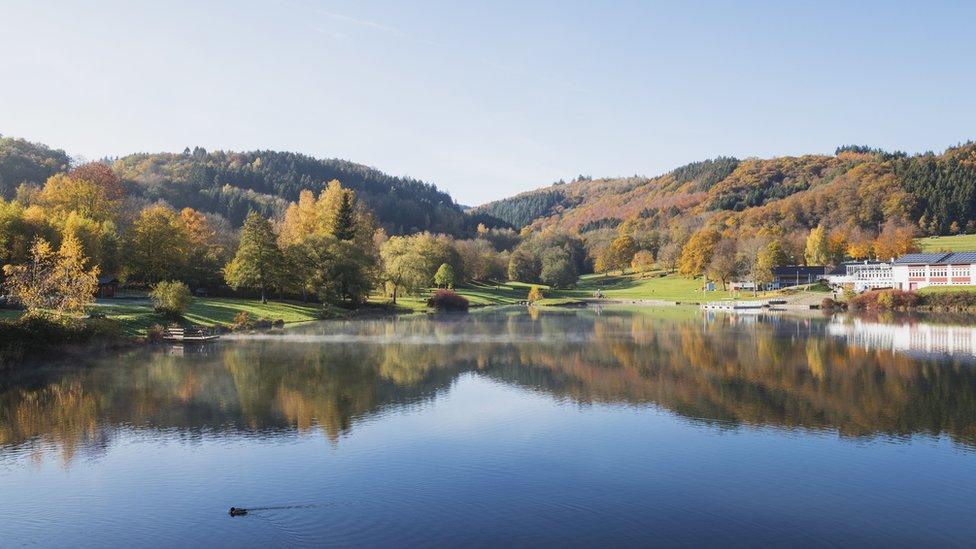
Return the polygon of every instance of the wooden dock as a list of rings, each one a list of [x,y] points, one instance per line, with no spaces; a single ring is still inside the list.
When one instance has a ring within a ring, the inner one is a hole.
[[[710,302],[702,304],[701,307],[704,310],[718,310],[742,312],[759,312],[768,305],[762,301],[719,301],[717,302]]]
[[[201,328],[186,328],[179,326],[172,326],[167,329],[166,334],[163,339],[170,342],[189,343],[198,343],[212,341],[217,339],[221,336],[209,329]]]

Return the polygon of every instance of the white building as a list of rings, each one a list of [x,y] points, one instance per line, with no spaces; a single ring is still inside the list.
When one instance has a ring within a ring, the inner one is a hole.
[[[843,286],[850,285],[855,292],[894,287],[892,264],[879,261],[867,261],[862,261],[841,263],[828,273],[825,279],[831,286]]]
[[[928,253],[908,254],[895,260],[892,265],[893,288],[904,290],[915,290],[931,286],[973,285],[973,273],[976,271],[976,252],[961,252],[951,253],[939,252],[937,253]]]

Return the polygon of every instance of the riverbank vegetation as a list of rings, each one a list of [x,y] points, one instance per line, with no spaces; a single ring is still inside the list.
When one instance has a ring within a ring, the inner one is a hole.
[[[907,156],[858,147],[841,147],[834,156],[741,161],[727,158],[685,166],[655,180],[594,180],[587,178],[466,213],[433,186],[387,176],[347,163],[317,160],[288,153],[210,153],[198,148],[179,154],[144,155],[73,165],[63,152],[9,138],[0,138],[0,258],[5,304],[22,307],[30,314],[75,320],[92,313],[120,322],[124,334],[144,334],[154,322],[229,324],[242,312],[255,319],[328,318],[367,306],[402,311],[426,310],[434,288],[453,290],[472,307],[532,302],[571,303],[590,297],[691,303],[739,297],[727,289],[732,281],[772,282],[774,268],[785,265],[832,265],[847,259],[889,258],[922,248],[976,244],[970,208],[934,191],[944,181],[976,181],[976,144],[957,147],[939,156]],[[99,300],[120,289],[154,297],[132,304]],[[319,179],[330,174],[344,177],[346,181]],[[915,242],[918,235],[938,235],[947,235]],[[528,295],[535,286],[546,298]]]
[[[865,292],[851,298],[849,304],[852,310],[873,311],[911,311],[960,312],[976,312],[976,288],[968,285],[958,287],[928,287],[918,291],[882,290]]]

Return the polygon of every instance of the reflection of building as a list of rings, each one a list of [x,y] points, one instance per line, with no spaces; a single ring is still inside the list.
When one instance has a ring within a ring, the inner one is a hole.
[[[828,327],[828,333],[833,336],[845,338],[849,343],[860,347],[884,349],[916,355],[951,355],[976,359],[976,327],[931,324],[923,323],[885,324],[854,319],[849,322],[832,322]]]
[[[950,253],[941,252],[937,253],[927,253],[907,254],[893,261],[893,287],[903,290],[914,290],[932,286],[971,285],[973,270],[976,265],[976,252],[964,252]]]
[[[889,288],[893,287],[892,267],[890,263],[872,260],[845,262],[838,265],[826,275],[826,281],[833,286],[842,286],[849,285],[857,292],[873,289]]]

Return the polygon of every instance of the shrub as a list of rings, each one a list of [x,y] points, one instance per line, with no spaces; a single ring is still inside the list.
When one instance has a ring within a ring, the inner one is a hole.
[[[275,327],[283,327],[285,322],[281,319],[275,320],[260,318],[256,318],[246,311],[240,311],[235,317],[231,329],[235,331],[258,329],[263,329]]]
[[[60,345],[83,344],[94,340],[115,341],[121,338],[121,327],[118,322],[110,319],[91,319],[86,321],[81,319],[61,316],[50,316],[40,313],[28,313],[19,319],[12,321],[0,321],[0,369],[11,366],[27,355],[47,351]]]
[[[935,292],[921,296],[923,304],[934,309],[945,310],[957,310],[968,309],[976,307],[976,292]]]
[[[441,289],[436,291],[427,301],[427,306],[436,310],[443,311],[467,311],[469,307],[469,303],[467,299],[453,291]]]
[[[826,296],[821,302],[821,309],[826,311],[841,310],[845,309],[846,305],[842,302],[840,302]]]
[[[164,281],[158,283],[150,293],[156,311],[170,316],[177,317],[182,316],[194,298],[187,285],[179,281]]]
[[[900,290],[882,290],[878,291],[871,291],[865,292],[852,298],[849,302],[851,308],[857,310],[869,310],[873,311],[894,310],[903,310],[917,307],[921,301],[915,292],[908,292]]]
[[[529,303],[533,303],[540,300],[544,297],[543,293],[538,286],[532,286],[528,294],[527,299]]]
[[[163,341],[166,334],[166,329],[162,325],[158,324],[154,324],[147,329],[147,333],[146,338],[147,342],[154,343],[159,343]]]
[[[255,321],[247,311],[242,311],[236,314],[232,326],[232,330],[241,330],[252,329],[255,325]]]

